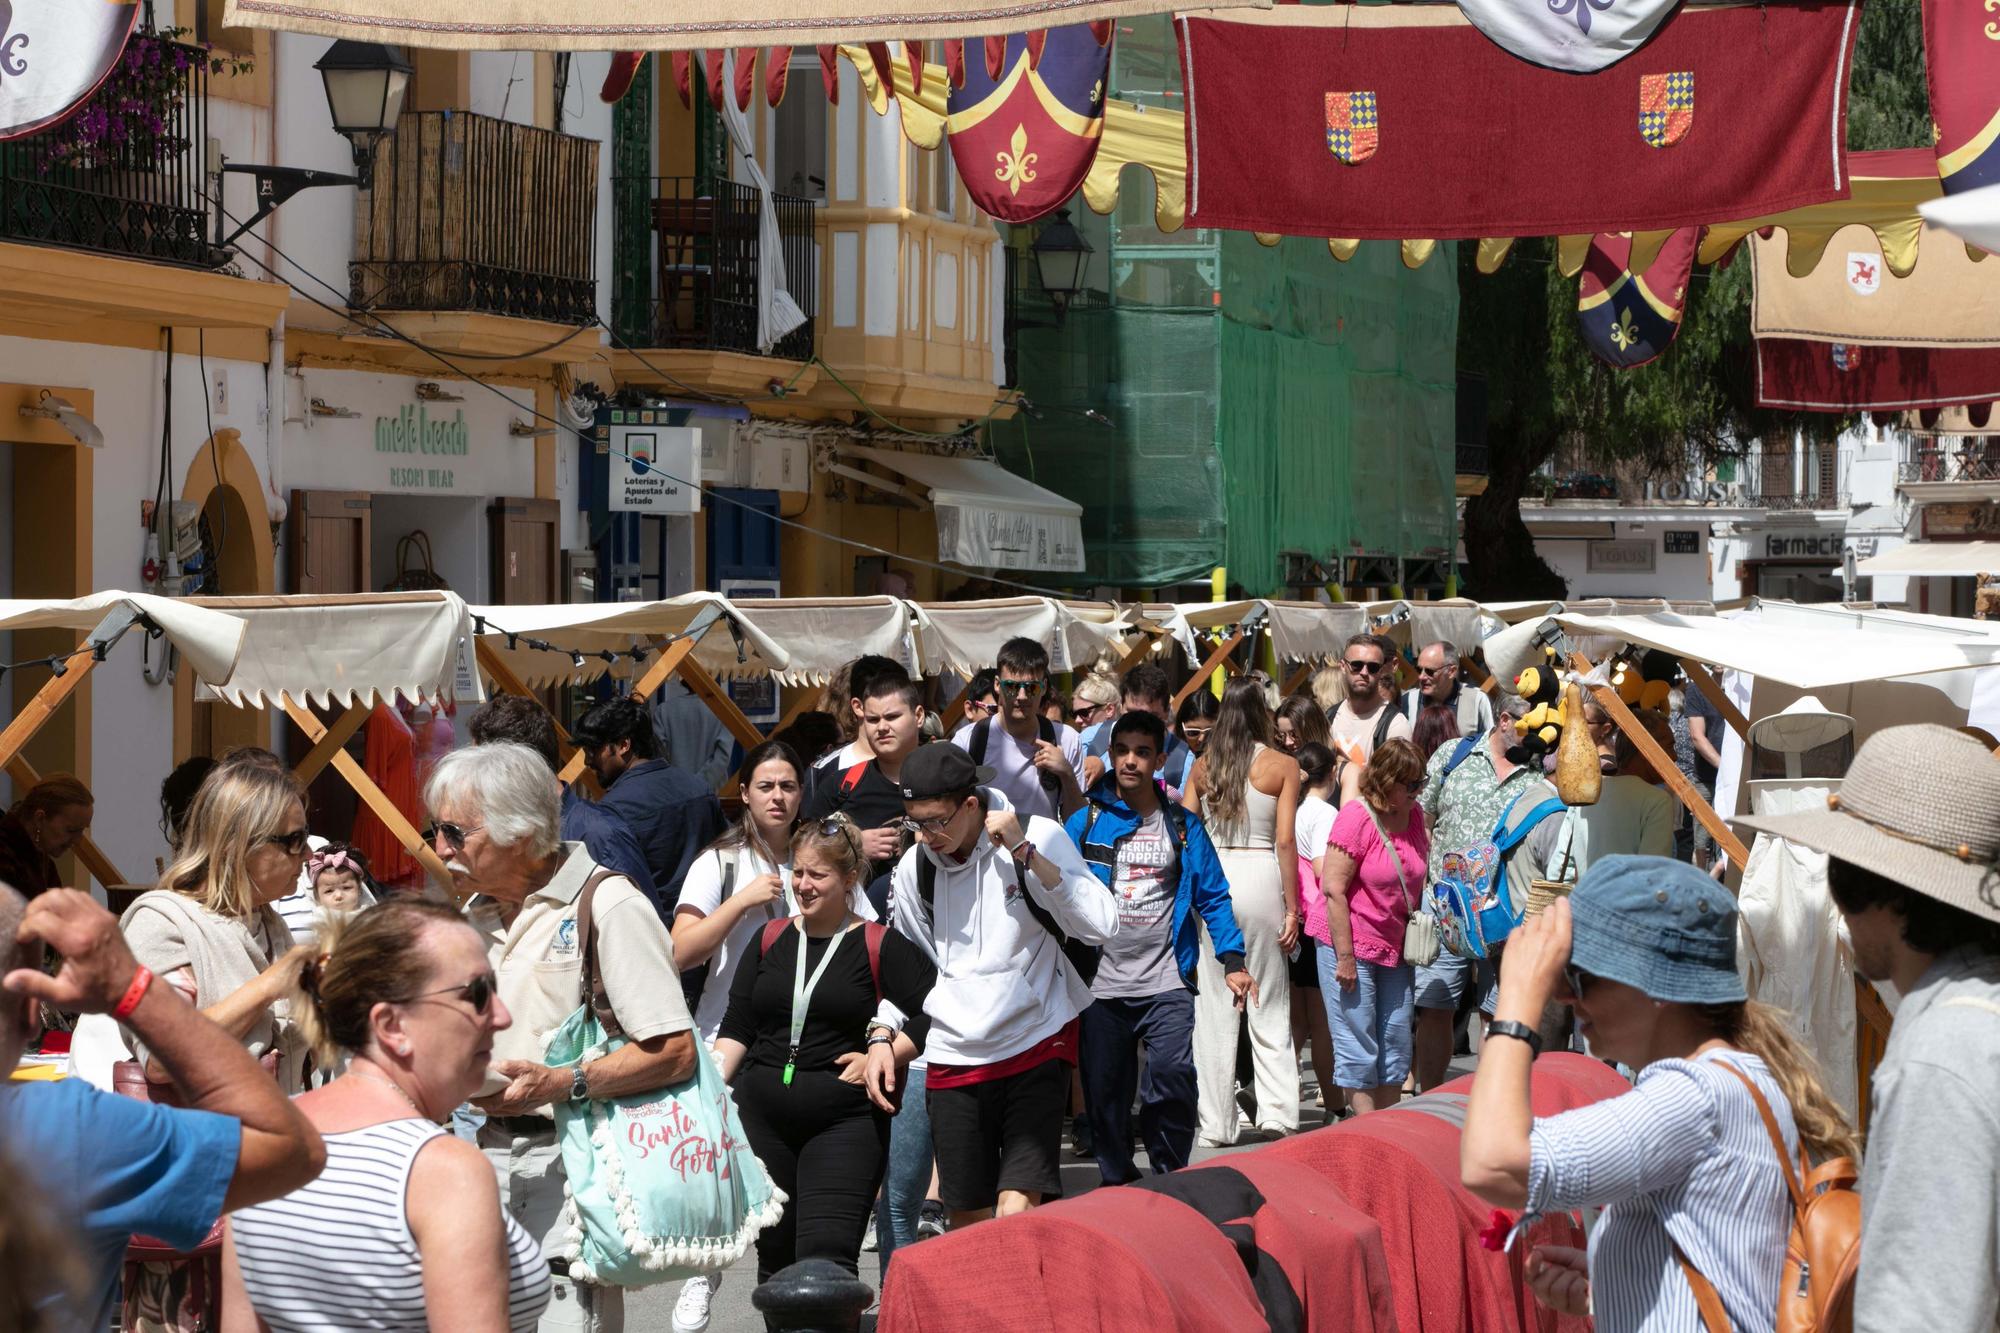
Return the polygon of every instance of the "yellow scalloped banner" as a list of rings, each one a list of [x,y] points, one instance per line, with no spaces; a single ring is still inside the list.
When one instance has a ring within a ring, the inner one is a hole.
[[[1874,230],[1889,270],[1906,277],[1916,264],[1921,221],[1915,206],[1942,193],[1937,179],[1853,176],[1850,197],[1750,220],[1708,225],[1697,255],[1704,265],[1718,261],[1751,233],[1770,226],[1787,232],[1787,272],[1802,278],[1815,268],[1836,231],[1859,224]],[[1093,212],[1106,216],[1118,207],[1124,169],[1135,165],[1153,176],[1156,193],[1155,222],[1163,233],[1184,227],[1187,171],[1182,113],[1113,98],[1106,99],[1102,140],[1081,192]],[[944,141],[948,120],[948,76],[942,63],[926,62],[922,90],[914,95],[908,65],[899,49],[892,65],[893,96],[900,105],[904,137],[921,148],[935,151]],[[864,93],[877,114],[887,114],[889,97],[864,46],[844,45],[839,50],[857,72]],[[1574,277],[1582,268],[1592,238],[1586,234],[1558,237],[1557,264],[1563,276]],[[1669,230],[1633,234],[1632,271],[1644,272],[1673,233]],[[1480,239],[1475,261],[1479,272],[1491,275],[1504,263],[1516,238]],[[1406,239],[1400,243],[1403,263],[1413,269],[1427,262],[1438,247],[1435,239]],[[1326,241],[1330,255],[1341,262],[1353,258],[1360,242],[1343,237]],[[1256,232],[1260,244],[1276,245],[1281,236]],[[1968,244],[1967,251],[1976,261],[1985,253]]]

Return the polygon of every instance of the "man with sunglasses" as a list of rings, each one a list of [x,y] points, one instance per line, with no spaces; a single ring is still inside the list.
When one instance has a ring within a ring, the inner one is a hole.
[[[1404,696],[1401,712],[1413,725],[1421,709],[1433,705],[1442,705],[1454,709],[1460,737],[1475,736],[1491,728],[1493,719],[1491,703],[1484,690],[1466,684],[1461,675],[1459,650],[1453,642],[1440,640],[1427,645],[1417,655],[1417,688]]]
[[[496,1168],[504,1206],[552,1257],[566,1249],[560,1216],[566,1190],[552,1109],[557,1102],[629,1096],[684,1083],[695,1070],[694,1032],[667,931],[655,909],[630,881],[596,865],[582,844],[562,840],[559,785],[541,758],[524,744],[494,743],[451,752],[437,763],[423,793],[434,822],[426,835],[462,890],[476,894],[466,906],[466,919],[484,936],[502,1000],[513,1017],[513,1025],[495,1035],[488,1084],[474,1105],[488,1116],[477,1142]],[[543,1063],[546,1038],[578,1008],[587,949],[593,949],[604,994],[627,1045],[568,1070]],[[616,1329],[622,1325],[622,1290],[572,1281],[562,1260],[551,1257],[555,1292],[544,1328]],[[590,925],[581,925],[587,896]]]
[[[1349,638],[1342,657],[1348,695],[1330,719],[1334,749],[1353,763],[1365,765],[1376,747],[1392,738],[1410,739],[1414,733],[1410,719],[1394,708],[1396,659],[1392,643],[1382,636],[1362,632]]]
[[[1119,919],[1113,897],[1090,872],[1059,823],[998,807],[1000,797],[985,788],[994,775],[956,746],[926,746],[903,765],[900,783],[910,826],[920,841],[899,862],[893,875],[893,924],[938,963],[938,981],[924,1007],[931,1020],[926,1091],[942,1199],[956,1227],[1025,1210],[1060,1192],[1061,1139],[1079,1041],[1078,1016],[1092,1001],[1090,987],[1064,949],[1064,939],[1099,945],[1115,936]]]
[[[1043,699],[1049,689],[1050,659],[1047,648],[1031,638],[1016,637],[1003,644],[997,658],[998,715],[962,727],[952,741],[971,756],[974,766],[993,768],[993,783],[1021,813],[1057,820],[1082,807],[1084,757],[1077,729],[1042,716]]]

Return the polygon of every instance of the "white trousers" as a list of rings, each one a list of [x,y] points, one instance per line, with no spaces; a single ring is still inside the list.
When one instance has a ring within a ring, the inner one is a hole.
[[[1246,1007],[1259,1126],[1295,1132],[1299,1124],[1300,1078],[1291,1032],[1289,962],[1277,943],[1284,916],[1283,895],[1274,851],[1221,849],[1222,866],[1230,881],[1232,906],[1245,943],[1245,964],[1258,989],[1258,1001]],[[1193,1049],[1198,1087],[1198,1144],[1212,1146],[1234,1144],[1242,1129],[1234,1093],[1240,1017],[1208,933],[1203,929]]]
[[[478,1131],[478,1144],[496,1170],[503,1208],[538,1242],[547,1258],[559,1253],[560,1214],[564,1203],[565,1176],[552,1122],[549,1131],[530,1135],[512,1134],[489,1122]],[[538,1333],[621,1333],[624,1327],[623,1288],[576,1282],[564,1272],[552,1271],[551,1299],[538,1324]]]

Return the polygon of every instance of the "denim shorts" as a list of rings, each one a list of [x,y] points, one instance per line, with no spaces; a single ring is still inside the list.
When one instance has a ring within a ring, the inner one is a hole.
[[[1492,959],[1478,960],[1461,957],[1442,949],[1434,963],[1415,968],[1415,1004],[1418,1009],[1457,1010],[1468,986],[1474,987],[1479,1009],[1489,1014],[1494,1011],[1497,1001],[1497,970]]]

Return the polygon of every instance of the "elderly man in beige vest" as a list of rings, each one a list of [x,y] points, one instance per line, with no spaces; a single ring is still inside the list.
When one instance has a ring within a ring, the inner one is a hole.
[[[498,1172],[504,1205],[542,1246],[554,1273],[555,1291],[542,1326],[613,1333],[623,1327],[622,1290],[571,1282],[558,1233],[565,1188],[552,1110],[557,1102],[629,1096],[683,1083],[696,1069],[693,1022],[684,999],[668,933],[650,903],[629,880],[600,870],[581,845],[560,839],[560,788],[542,758],[524,745],[499,743],[454,752],[440,761],[425,787],[425,802],[435,821],[428,836],[461,890],[478,894],[466,907],[467,919],[485,936],[501,997],[515,1021],[496,1037],[488,1088],[475,1104],[487,1117],[478,1141]],[[580,899],[593,880],[590,916],[600,975],[611,1009],[630,1044],[569,1071],[542,1064],[543,1040],[578,1007],[585,947],[578,925]]]

